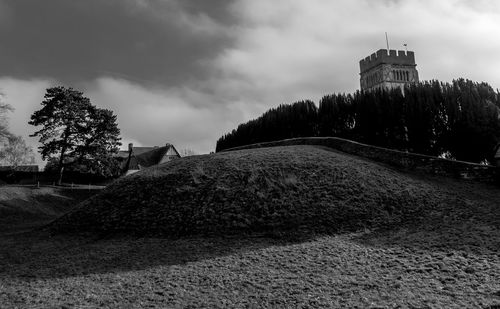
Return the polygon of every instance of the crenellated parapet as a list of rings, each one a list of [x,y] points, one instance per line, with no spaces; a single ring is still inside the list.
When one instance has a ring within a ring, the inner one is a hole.
[[[388,53],[387,49],[379,49],[377,52],[359,61],[360,68],[360,72],[363,73],[381,64],[405,65],[412,66],[416,66],[415,60],[415,56],[413,51],[393,50],[391,49]]]

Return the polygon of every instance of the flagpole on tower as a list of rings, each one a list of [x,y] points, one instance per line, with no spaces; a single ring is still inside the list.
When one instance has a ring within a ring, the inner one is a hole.
[[[386,40],[386,42],[388,53],[390,49],[389,48],[389,44],[387,32],[385,32]]]

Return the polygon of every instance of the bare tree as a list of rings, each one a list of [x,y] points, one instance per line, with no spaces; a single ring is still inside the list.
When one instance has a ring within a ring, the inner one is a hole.
[[[20,136],[10,135],[7,140],[0,149],[0,164],[12,166],[14,170],[20,165],[31,164],[35,164],[35,159],[33,150],[30,146],[26,144],[25,140]]]
[[[9,111],[13,111],[13,108],[8,104],[4,103],[2,99],[4,95],[0,92],[0,142],[6,140],[11,134],[9,130],[8,129],[8,120],[6,115]]]
[[[3,101],[4,94],[0,93],[0,164],[12,166],[15,170],[17,166],[25,164],[34,164],[35,162],[34,154],[32,148],[26,144],[25,140],[20,136],[13,135],[9,130],[7,113],[13,111],[13,107]]]

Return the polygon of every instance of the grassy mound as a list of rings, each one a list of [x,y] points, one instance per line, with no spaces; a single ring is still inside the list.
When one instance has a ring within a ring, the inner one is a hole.
[[[0,232],[17,228],[21,226],[30,227],[45,222],[49,222],[69,211],[79,202],[84,200],[95,193],[95,191],[90,192],[87,190],[73,190],[49,187],[43,187],[39,188],[16,186],[0,186]]]
[[[453,192],[444,192],[423,179],[362,159],[314,146],[289,146],[246,150],[183,158],[176,161],[148,169],[117,181],[97,195],[82,203],[72,211],[51,224],[50,229],[55,232],[121,232],[152,235],[175,236],[202,234],[265,233],[269,232],[276,233],[304,230],[323,233],[394,225],[423,219],[426,214],[441,205],[454,203]]]

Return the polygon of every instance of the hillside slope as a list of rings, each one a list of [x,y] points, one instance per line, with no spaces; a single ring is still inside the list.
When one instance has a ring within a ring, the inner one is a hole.
[[[77,204],[95,193],[95,191],[90,192],[87,190],[73,190],[49,187],[43,187],[39,188],[16,186],[0,186],[0,232],[17,229],[21,226],[29,227],[38,225],[44,222],[48,222],[58,217],[67,212]]]
[[[140,172],[115,182],[98,195],[82,203],[75,209],[49,225],[53,232],[77,232],[88,231],[101,233],[120,232],[151,235],[177,236],[204,234],[265,233],[277,234],[303,231],[324,233],[371,228],[398,226],[432,222],[436,224],[458,220],[479,220],[481,224],[497,228],[500,224],[499,194],[494,190],[487,189],[487,194],[474,195],[476,184],[441,178],[433,178],[403,173],[383,165],[323,148],[311,146],[290,146],[245,150],[185,158]]]

